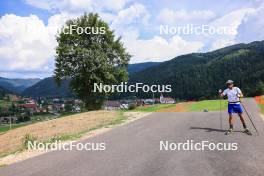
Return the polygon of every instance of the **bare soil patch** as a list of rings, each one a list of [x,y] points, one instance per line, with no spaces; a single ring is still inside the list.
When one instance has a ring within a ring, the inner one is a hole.
[[[185,112],[187,111],[187,107],[193,103],[194,102],[181,102],[183,103],[179,103],[175,104],[175,107],[166,108],[158,110],[158,112]]]

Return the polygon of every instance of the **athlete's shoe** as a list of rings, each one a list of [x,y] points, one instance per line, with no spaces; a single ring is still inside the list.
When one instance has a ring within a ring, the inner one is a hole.
[[[228,129],[225,133],[225,135],[228,135],[232,133],[233,132],[233,128]]]
[[[244,129],[246,130],[242,131],[248,135],[252,135],[252,133],[246,128]]]

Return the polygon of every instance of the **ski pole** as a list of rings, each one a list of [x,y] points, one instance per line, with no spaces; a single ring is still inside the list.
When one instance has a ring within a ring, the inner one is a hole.
[[[257,134],[259,135],[259,133],[254,123],[253,122],[253,121],[245,107],[243,103],[242,104],[242,100],[241,103],[243,107],[243,108],[245,111],[249,119]]]
[[[222,102],[221,104],[222,101],[220,97],[220,125],[221,131],[223,129],[222,124]]]
[[[222,124],[222,100],[221,95],[222,91],[223,90],[219,89],[219,97],[220,95],[219,100],[219,104],[220,108],[219,106],[220,112],[220,129],[222,130],[223,129]]]

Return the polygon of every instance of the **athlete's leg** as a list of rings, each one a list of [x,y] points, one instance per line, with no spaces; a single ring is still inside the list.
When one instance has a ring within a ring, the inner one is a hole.
[[[241,123],[242,122],[244,128],[246,129],[247,127],[245,123],[244,116],[243,118],[243,113],[238,113],[238,114],[240,118]]]
[[[229,113],[229,121],[230,129],[233,129],[233,114],[231,113]]]
[[[248,130],[246,125],[245,122],[243,115],[243,113],[238,113],[239,116],[244,128],[244,133],[249,134],[247,135],[252,135],[252,133]]]
[[[225,135],[228,135],[232,133],[233,129],[233,117],[232,113],[229,113],[229,123],[230,127],[225,133]]]

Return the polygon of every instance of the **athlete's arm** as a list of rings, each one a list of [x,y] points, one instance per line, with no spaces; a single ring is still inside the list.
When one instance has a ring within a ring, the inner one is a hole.
[[[238,88],[237,89],[237,95],[239,98],[243,98],[243,94],[241,90]]]
[[[219,95],[222,97],[226,96],[226,90],[225,90],[222,92],[221,88],[219,91]],[[220,92],[220,90],[221,90],[221,91]]]

